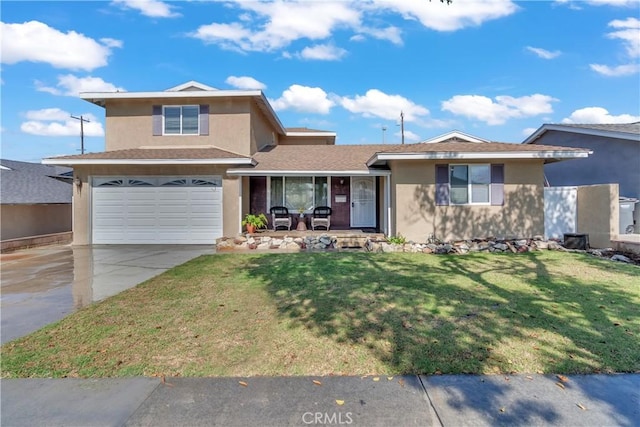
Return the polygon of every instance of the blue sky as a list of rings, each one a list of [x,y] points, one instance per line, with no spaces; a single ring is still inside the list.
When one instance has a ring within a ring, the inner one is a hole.
[[[416,142],[456,130],[494,141],[519,143],[544,123],[626,123],[640,120],[640,0],[535,1],[515,2],[504,0],[455,0],[449,6],[437,0],[285,1],[185,1],[175,2],[118,0],[114,1],[1,1],[1,133],[3,158],[37,162],[49,156],[79,152],[79,122],[68,117],[82,115],[91,121],[85,125],[85,147],[88,152],[104,151],[104,110],[78,98],[82,91],[159,91],[193,80],[221,89],[262,89],[286,127],[306,127],[336,131],[338,144],[400,142],[399,112],[404,112],[406,142]]]

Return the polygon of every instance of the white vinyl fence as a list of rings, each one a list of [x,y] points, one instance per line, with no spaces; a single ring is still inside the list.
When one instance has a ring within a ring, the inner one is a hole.
[[[571,187],[548,187],[544,188],[544,205],[545,237],[548,239],[563,239],[565,233],[575,233],[577,229],[577,187],[573,186]]]

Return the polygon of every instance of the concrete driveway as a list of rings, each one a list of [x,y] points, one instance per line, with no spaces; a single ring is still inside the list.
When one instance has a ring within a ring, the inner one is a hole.
[[[130,288],[167,270],[201,255],[216,253],[213,245],[118,245],[73,247],[66,245],[31,249],[0,255],[1,311],[1,342],[3,343],[28,334],[62,318],[76,310]]]

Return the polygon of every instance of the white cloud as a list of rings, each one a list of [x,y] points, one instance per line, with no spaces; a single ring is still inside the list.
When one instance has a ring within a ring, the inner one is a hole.
[[[75,119],[71,118],[71,114],[58,108],[49,108],[47,109],[35,110],[27,111],[24,116],[29,120],[22,123],[20,128],[24,133],[41,136],[80,136],[80,121]],[[104,136],[104,131],[101,123],[91,114],[86,113],[81,116],[90,121],[83,124],[84,135],[88,137],[100,137]]]
[[[124,43],[120,40],[115,39],[111,38],[102,38],[101,37],[100,42],[106,46],[112,48],[122,48]]]
[[[174,7],[162,1],[156,0],[113,0],[112,4],[117,5],[124,9],[132,9],[140,11],[143,15],[154,18],[168,18],[181,16],[180,14],[172,11]]]
[[[375,9],[388,10],[400,14],[405,19],[418,21],[425,27],[438,31],[453,31],[480,25],[487,21],[508,16],[516,12],[518,8],[511,0],[480,1],[474,0],[456,0],[449,5],[436,2],[409,0],[373,0],[371,3]]]
[[[627,7],[637,7],[638,3],[638,0],[555,0],[555,3],[567,5],[571,8],[581,10],[580,4],[582,3],[594,6],[604,6]]]
[[[611,21],[608,25],[618,30],[607,34],[608,38],[621,40],[629,57],[634,58],[640,57],[640,20],[635,18],[628,18],[625,20],[617,20]]]
[[[205,42],[219,44],[224,48],[245,51],[273,51],[286,47],[293,41],[304,38],[312,40],[322,40],[329,37],[336,28],[355,26],[360,25],[361,13],[347,3],[339,2],[310,2],[300,1],[248,2],[238,1],[234,4],[247,11],[252,18],[229,24],[214,23],[200,27],[189,35]]]
[[[418,135],[411,131],[407,130],[404,131],[405,138],[405,142],[416,142],[421,140],[422,139]],[[402,137],[402,133],[403,132],[399,131],[393,134],[397,137],[400,142]]]
[[[347,54],[346,50],[335,46],[330,44],[320,44],[309,47],[305,47],[299,54],[300,57],[307,60],[319,60],[330,61],[339,60]]]
[[[621,41],[625,49],[626,55],[631,62],[614,66],[600,64],[589,64],[592,70],[600,74],[611,77],[625,76],[635,74],[640,72],[640,66],[635,59],[640,57],[640,20],[633,18],[628,18],[625,20],[612,20],[608,25],[618,30],[607,34],[608,38]]]
[[[283,110],[288,109],[300,112],[316,113],[321,114],[328,114],[330,110],[335,104],[324,90],[318,87],[311,87],[294,84],[282,93],[281,97],[275,100],[269,100],[275,110]]]
[[[224,81],[228,84],[236,88],[246,90],[257,89],[264,90],[268,87],[265,84],[251,77],[247,76],[230,76]]]
[[[361,42],[366,40],[366,38],[364,35],[360,34],[356,34],[356,35],[351,36],[349,40],[355,42]]]
[[[561,55],[561,52],[556,50],[557,51],[549,51],[541,48],[537,48],[529,46],[527,46],[526,49],[534,53],[539,57],[543,59],[553,59]]]
[[[397,120],[401,112],[403,112],[405,122],[414,122],[419,121],[424,117],[429,115],[429,110],[400,95],[389,95],[377,89],[370,89],[363,95],[357,95],[353,98],[343,97],[339,99],[341,106],[351,112],[360,114],[364,117],[368,118],[377,117],[390,120]]]
[[[297,0],[286,1],[280,0],[265,2],[234,0],[224,2],[229,6],[241,9],[239,21],[230,23],[215,22],[199,27],[188,35],[206,42],[216,44],[223,48],[242,52],[253,51],[264,51],[271,52],[285,49],[294,41],[304,39],[315,41],[323,41],[332,37],[336,31],[343,30],[354,32],[351,41],[362,41],[367,37],[390,41],[398,46],[402,44],[401,30],[397,27],[384,25],[384,19],[396,15],[401,15],[404,19],[418,21],[427,28],[439,31],[452,31],[472,26],[478,26],[487,21],[511,15],[518,9],[515,3],[510,0],[479,1],[475,0],[457,0],[450,5],[434,1],[399,0],[337,1],[323,2],[319,1]]]
[[[629,64],[614,66],[612,67],[607,65],[597,64],[590,64],[590,68],[594,71],[600,74],[610,77],[615,77],[631,75],[640,72],[640,64]]]
[[[115,86],[111,83],[106,82],[102,79],[98,77],[93,77],[89,76],[80,78],[70,74],[58,76],[58,82],[55,87],[45,86],[41,81],[35,81],[36,89],[39,91],[50,93],[56,95],[72,96],[76,97],[82,92],[114,92],[118,91],[125,92],[124,88]]]
[[[605,108],[599,107],[587,107],[574,111],[569,117],[562,120],[562,123],[573,124],[573,123],[586,124],[604,124],[627,123],[637,122],[640,121],[640,116],[635,116],[628,114],[623,114],[616,116],[611,115]]]
[[[538,128],[525,128],[524,130],[523,128],[522,135],[526,137],[527,137],[533,134],[537,129]]]
[[[112,53],[111,48],[117,45],[119,41],[112,39],[103,39],[102,44],[92,39],[74,31],[64,33],[45,24],[37,21],[32,21],[19,24],[12,24],[0,23],[0,31],[2,35],[1,47],[2,53],[2,63],[13,64],[24,61],[47,63],[57,68],[90,70],[107,65],[107,59]]]
[[[489,125],[500,125],[505,123],[508,119],[515,118],[530,117],[553,112],[551,103],[558,100],[549,96],[540,94],[529,95],[516,98],[509,96],[499,96],[495,97],[495,101],[488,97],[477,95],[457,95],[442,103],[442,110],[450,112],[454,114],[463,116],[485,122]]]

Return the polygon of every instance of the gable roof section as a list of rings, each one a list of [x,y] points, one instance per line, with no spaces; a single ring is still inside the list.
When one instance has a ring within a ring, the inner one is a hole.
[[[640,122],[624,124],[544,124],[531,135],[523,141],[523,144],[532,144],[548,131],[555,131],[566,132],[605,137],[630,140],[640,142]]]
[[[165,90],[168,91],[192,91],[197,90],[212,91],[217,90],[216,88],[203,84],[193,80]]]
[[[211,147],[197,148],[184,148],[141,148],[110,151],[77,155],[62,156],[43,159],[43,164],[56,165],[85,165],[108,164],[131,165],[155,165],[178,164],[186,165],[191,164],[226,165],[251,165],[255,163],[250,157]]]
[[[135,92],[80,92],[80,98],[99,106],[105,107],[107,100],[138,100],[142,99],[153,100],[160,102],[164,99],[181,98],[192,98],[194,103],[199,100],[209,98],[223,98],[227,97],[242,98],[252,98],[260,109],[278,132],[283,135],[286,133],[285,129],[269,102],[261,90],[219,90],[194,81],[191,81],[163,91]]]
[[[430,143],[453,142],[463,142],[484,143],[489,142],[488,140],[471,135],[457,130],[453,130],[453,131],[437,136],[433,138],[421,141],[420,143]]]
[[[388,175],[389,171],[385,169],[369,168],[366,164],[367,160],[377,151],[383,149],[385,145],[280,145],[269,148],[254,154],[255,166],[251,168],[235,169],[227,171],[233,175],[257,175],[261,176],[270,175],[307,175],[311,174],[322,175]]]
[[[567,159],[588,157],[592,152],[586,149],[568,147],[541,145],[527,145],[508,143],[489,142],[485,143],[459,142],[443,142],[436,144],[425,143],[404,145],[395,145],[376,153],[367,162],[367,166],[379,166],[384,164],[389,160],[474,160],[539,159],[544,159],[546,163]]]
[[[63,175],[72,169],[33,163],[2,159],[0,171],[0,203],[5,204],[56,204],[71,203],[72,197],[72,189],[71,180]]]

